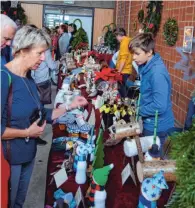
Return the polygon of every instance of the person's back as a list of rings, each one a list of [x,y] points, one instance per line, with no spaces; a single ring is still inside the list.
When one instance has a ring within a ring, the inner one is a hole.
[[[121,72],[123,74],[131,74],[132,70],[132,55],[129,51],[128,47],[131,40],[131,38],[126,36],[122,39],[122,40],[120,44],[120,47],[118,56],[116,64],[116,69],[119,69],[120,67],[121,62],[125,62],[124,66]]]

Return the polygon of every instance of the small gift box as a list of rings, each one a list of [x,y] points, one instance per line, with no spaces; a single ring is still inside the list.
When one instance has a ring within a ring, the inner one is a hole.
[[[67,126],[67,130],[69,138],[70,137],[79,137],[79,134],[80,130],[77,124],[70,124],[68,125]]]

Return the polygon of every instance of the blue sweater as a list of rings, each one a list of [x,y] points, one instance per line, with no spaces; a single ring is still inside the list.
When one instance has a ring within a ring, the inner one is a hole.
[[[140,110],[139,112],[143,119],[144,129],[151,131],[155,130],[154,129],[155,117],[155,113],[158,109],[158,123],[157,132],[166,131],[174,126],[174,118],[172,110],[171,93],[171,82],[169,74],[159,54],[157,52],[149,62],[144,65],[140,65],[139,69],[141,80],[141,85],[140,89],[141,95],[140,106]]]
[[[2,71],[1,72],[1,136],[4,132],[6,127],[7,121],[7,115],[8,105],[7,103],[9,87],[9,79],[8,75],[4,70],[8,72],[11,76],[12,84],[12,90],[13,94],[11,110],[11,117],[10,121],[11,125],[11,128],[20,129],[24,129],[28,128],[31,124],[29,119],[32,114],[34,110],[38,108],[37,105],[31,96],[28,90],[21,77],[16,75],[12,73],[5,67],[1,67]],[[30,138],[29,142],[25,142],[25,138],[17,138],[10,140],[11,150],[11,164],[20,164],[32,161],[35,156],[37,147],[36,146],[36,139]],[[39,97],[37,93],[37,89],[33,79],[24,78],[24,80],[27,84],[38,101],[40,103]],[[47,122],[52,123],[51,119],[52,109],[45,109],[47,113],[47,119],[46,117]],[[6,140],[2,140],[4,152],[6,158]]]

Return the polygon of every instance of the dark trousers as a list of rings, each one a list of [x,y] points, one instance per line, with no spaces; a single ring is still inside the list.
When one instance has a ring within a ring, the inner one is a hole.
[[[122,80],[123,78],[122,82],[119,87],[119,92],[122,98],[126,97],[127,95],[127,91],[126,82],[129,76],[129,74],[122,74]]]

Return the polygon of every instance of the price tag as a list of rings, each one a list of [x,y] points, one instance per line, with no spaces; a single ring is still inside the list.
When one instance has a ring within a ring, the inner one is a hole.
[[[121,174],[122,180],[122,185],[124,185],[124,184],[130,175],[131,177],[132,178],[134,183],[136,184],[134,185],[138,185],[136,183],[134,172],[133,172],[131,167],[129,163],[128,163],[124,169],[123,170]]]
[[[62,184],[66,182],[68,178],[65,168],[63,168],[59,170],[54,176],[54,177],[56,184],[57,188],[61,186]]]
[[[82,201],[83,205],[84,208],[86,207],[84,202],[84,198],[80,187],[80,185],[75,195],[75,199],[77,206],[77,208],[78,208],[81,201]]]

